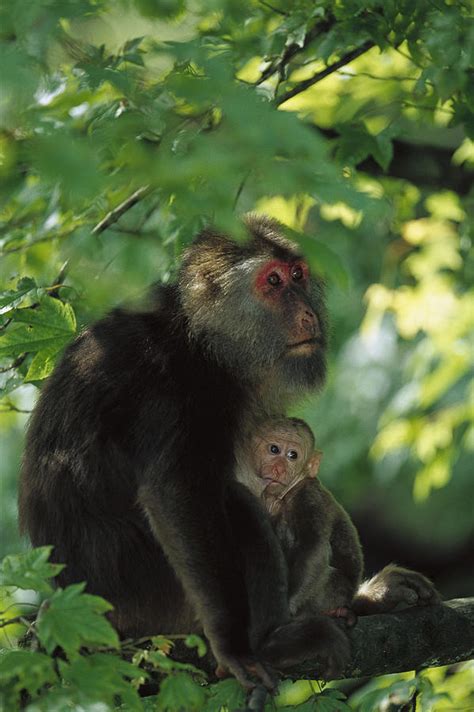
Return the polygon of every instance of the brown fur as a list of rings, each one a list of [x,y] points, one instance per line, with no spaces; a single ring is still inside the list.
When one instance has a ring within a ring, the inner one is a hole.
[[[281,549],[262,504],[234,479],[235,445],[244,427],[266,413],[283,412],[290,398],[321,385],[325,372],[326,322],[322,284],[315,277],[304,283],[290,282],[275,295],[270,308],[256,288],[256,272],[272,259],[290,267],[300,257],[296,247],[283,238],[276,222],[261,218],[247,219],[248,239],[242,246],[210,230],[203,233],[185,254],[178,282],[155,290],[155,303],[149,310],[132,313],[119,308],[91,326],[70,345],[43,390],[30,423],[21,476],[19,500],[21,526],[34,545],[54,544],[54,560],[67,564],[57,581],[61,585],[87,580],[87,591],[107,597],[115,606],[111,617],[123,637],[204,630],[220,667],[230,670],[247,686],[252,657],[259,654],[277,663],[285,658],[285,640],[306,653],[313,639],[318,650],[315,621],[310,635],[304,627],[289,629],[287,574]],[[313,346],[300,355],[289,353],[288,346],[304,328],[302,313],[306,312],[318,327]],[[340,662],[347,654],[347,641],[337,629],[325,625],[325,659]]]
[[[314,452],[315,441],[312,431],[304,421],[279,417],[259,423],[254,434],[243,443],[239,451],[237,478],[259,497],[270,514],[273,527],[284,553],[288,574],[290,611],[294,619],[323,612],[355,622],[355,614],[362,615],[387,612],[400,605],[419,605],[438,602],[439,597],[431,582],[421,574],[390,564],[372,578],[362,583],[363,556],[358,534],[348,514],[317,478],[320,456]],[[291,460],[284,456],[288,448],[296,452],[300,459]],[[279,450],[279,454],[271,454],[269,448],[276,445]]]

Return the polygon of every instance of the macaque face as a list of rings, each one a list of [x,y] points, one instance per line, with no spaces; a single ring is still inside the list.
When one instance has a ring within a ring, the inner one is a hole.
[[[319,463],[320,455],[312,452],[312,442],[309,435],[302,430],[290,425],[286,428],[282,426],[272,426],[270,423],[267,427],[263,426],[253,438],[252,447],[255,474],[265,482],[264,487],[267,495],[273,492],[276,495],[291,485],[307,477],[316,476]]]

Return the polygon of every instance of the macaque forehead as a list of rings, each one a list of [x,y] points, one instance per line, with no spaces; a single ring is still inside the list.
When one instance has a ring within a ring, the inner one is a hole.
[[[294,449],[299,450],[302,455],[302,459],[305,463],[313,451],[314,443],[311,433],[303,426],[289,422],[288,424],[284,423],[270,421],[261,425],[258,429],[253,439],[254,447],[261,450],[274,443],[280,446],[283,450]]]
[[[272,287],[286,287],[293,285],[305,286],[309,277],[309,270],[306,262],[297,256],[289,261],[274,259],[266,261],[257,272],[255,278],[255,288],[258,293],[266,294],[275,291]],[[268,280],[276,276],[279,280],[278,284],[273,284]]]

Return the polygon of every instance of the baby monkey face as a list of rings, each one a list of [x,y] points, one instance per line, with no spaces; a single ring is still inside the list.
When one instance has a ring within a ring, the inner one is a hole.
[[[312,452],[310,439],[304,432],[300,432],[294,427],[285,428],[281,427],[262,427],[254,437],[252,448],[254,459],[255,471],[259,477],[268,482],[268,484],[288,485],[296,480],[309,475],[308,466]]]

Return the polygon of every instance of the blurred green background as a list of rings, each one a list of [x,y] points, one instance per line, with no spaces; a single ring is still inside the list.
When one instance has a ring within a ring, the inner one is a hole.
[[[332,335],[328,384],[322,393],[300,405],[298,412],[310,421],[324,455],[320,476],[351,513],[361,533],[369,574],[392,560],[430,574],[445,598],[469,595],[474,591],[474,466],[474,341],[473,176],[474,156],[474,29],[471,3],[450,0],[371,3],[352,0],[281,3],[217,0],[204,3],[181,0],[113,2],[98,0],[21,0],[0,10],[0,58],[2,89],[0,104],[0,459],[2,500],[0,555],[22,549],[16,522],[16,490],[25,426],[39,391],[65,344],[83,327],[115,305],[140,301],[153,281],[173,279],[180,251],[208,220],[240,237],[238,215],[251,209],[277,217],[303,247],[314,270],[322,271],[327,283]]]

